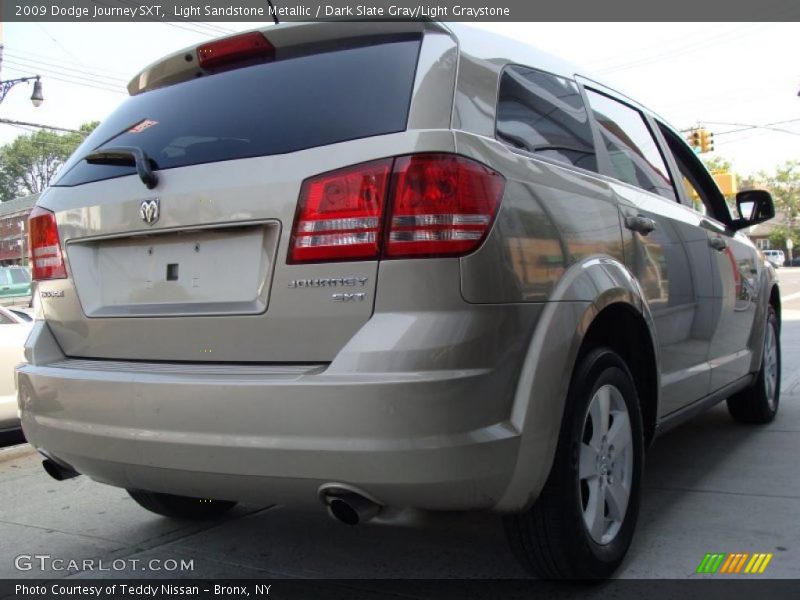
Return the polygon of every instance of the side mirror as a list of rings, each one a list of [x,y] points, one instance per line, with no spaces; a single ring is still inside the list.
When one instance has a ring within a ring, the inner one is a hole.
[[[775,214],[774,204],[771,196],[769,192],[762,190],[748,190],[737,193],[736,198],[737,209],[739,214],[739,218],[734,220],[733,224],[733,228],[737,230],[743,229],[774,218]]]

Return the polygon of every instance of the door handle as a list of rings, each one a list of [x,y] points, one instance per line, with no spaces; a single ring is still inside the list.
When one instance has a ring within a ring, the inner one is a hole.
[[[656,227],[656,223],[653,219],[640,215],[635,216],[630,216],[625,218],[625,226],[629,229],[637,232],[645,236],[652,232]]]
[[[717,251],[722,252],[726,250],[728,246],[726,240],[720,237],[709,238],[709,246]]]

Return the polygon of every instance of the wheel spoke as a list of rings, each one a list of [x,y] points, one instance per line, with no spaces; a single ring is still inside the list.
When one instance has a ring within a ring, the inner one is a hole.
[[[585,443],[581,444],[579,462],[579,479],[582,480],[591,478],[595,478],[598,476],[597,469],[598,451],[588,444]]]
[[[593,436],[593,440],[598,439],[597,443],[592,445],[599,446],[599,439],[597,436],[601,437],[606,435],[608,431],[610,408],[610,394],[608,386],[602,386],[596,393],[591,403],[590,410],[594,431]]]
[[[607,487],[606,499],[608,503],[609,513],[609,517],[615,521],[623,521],[628,503],[629,490],[625,487],[621,478],[616,478],[614,482]]]
[[[629,417],[627,413],[621,411],[614,413],[614,420],[607,436],[608,444],[614,448],[614,452],[618,454],[621,452],[630,444],[632,437]]]
[[[599,542],[602,538],[603,533],[605,529],[605,488],[600,484],[600,480],[596,478],[588,481],[589,489],[589,497],[584,515],[584,521],[593,539]]]

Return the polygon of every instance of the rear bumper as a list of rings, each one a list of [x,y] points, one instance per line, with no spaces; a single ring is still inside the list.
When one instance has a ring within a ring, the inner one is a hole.
[[[233,367],[60,359],[25,365],[17,371],[23,431],[32,445],[94,479],[117,486],[220,499],[280,502],[315,498],[320,485],[335,482],[356,486],[387,505],[439,509],[492,508],[502,496],[516,462],[520,434],[509,422],[510,401],[498,399],[495,392],[508,386],[507,373],[486,369],[476,369],[375,373],[338,373],[324,365],[289,367]],[[52,351],[56,346],[46,325],[38,322],[28,346]]]

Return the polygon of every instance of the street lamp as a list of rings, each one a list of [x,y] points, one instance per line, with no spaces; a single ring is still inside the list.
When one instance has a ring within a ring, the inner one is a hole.
[[[42,83],[39,75],[19,78],[5,81],[0,81],[0,104],[3,101],[7,93],[16,85],[20,83],[34,81],[33,92],[30,99],[34,107],[39,107],[43,101]]]

